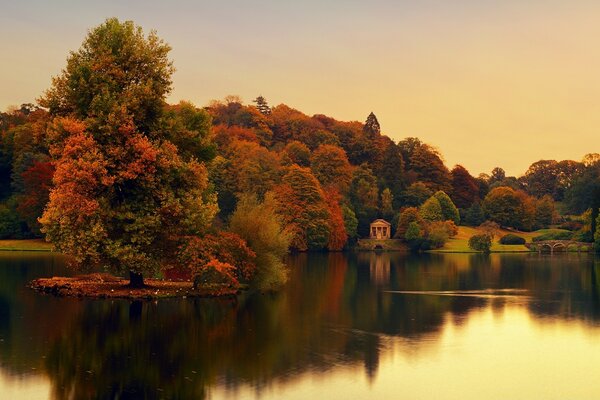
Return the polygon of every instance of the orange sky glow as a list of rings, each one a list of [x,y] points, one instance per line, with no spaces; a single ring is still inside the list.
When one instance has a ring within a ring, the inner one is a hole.
[[[212,2],[105,1],[101,4],[60,0],[49,3],[40,1],[14,2],[4,5],[0,20],[0,49],[4,57],[0,67],[0,109],[35,100],[64,65],[69,51],[79,48],[87,30],[111,16],[133,20],[147,31],[153,29],[174,48],[171,54],[177,68],[170,103],[185,99],[201,106],[232,93],[249,102],[261,93],[273,105],[284,103],[308,114],[321,113],[343,120],[364,120],[371,110],[377,115],[384,133],[397,140],[414,135],[440,149],[449,167],[459,162],[475,175],[501,165],[509,174],[522,175],[530,164],[540,159],[581,159],[585,153],[600,152],[598,133],[600,125],[600,49],[596,42],[600,34],[600,3],[591,2],[459,0],[455,2],[425,1],[416,4],[402,1],[330,1],[278,2],[273,0]]]

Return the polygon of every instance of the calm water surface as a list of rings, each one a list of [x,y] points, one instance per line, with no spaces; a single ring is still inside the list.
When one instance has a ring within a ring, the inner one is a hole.
[[[236,300],[179,299],[154,302],[61,299],[32,292],[23,286],[35,277],[65,274],[64,260],[58,255],[29,253],[0,253],[0,399],[83,399],[94,398],[203,399],[527,399],[600,399],[600,300],[599,289],[600,259],[586,255],[568,254],[549,256],[528,254],[407,256],[399,254],[360,254],[301,255],[290,258],[292,269],[289,285],[278,295],[244,296]]]

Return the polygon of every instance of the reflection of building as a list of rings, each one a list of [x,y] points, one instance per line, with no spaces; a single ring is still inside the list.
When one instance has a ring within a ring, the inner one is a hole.
[[[385,285],[389,283],[390,277],[390,269],[391,263],[390,258],[388,254],[381,254],[371,253],[370,262],[370,277],[371,281],[377,285]]]
[[[377,219],[370,224],[370,239],[391,239],[391,224],[383,219]]]

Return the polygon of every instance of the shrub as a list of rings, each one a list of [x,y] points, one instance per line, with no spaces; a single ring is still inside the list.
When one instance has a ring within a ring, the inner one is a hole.
[[[533,238],[532,241],[534,242],[550,240],[571,240],[573,237],[573,232],[567,231],[560,231],[558,232],[550,232],[539,235]]]
[[[490,221],[486,221],[480,225],[479,228],[484,234],[488,235],[492,239],[498,235],[500,231],[500,226],[496,222]]]
[[[491,248],[492,243],[492,239],[489,235],[485,234],[479,234],[471,237],[469,240],[468,244],[470,248],[476,251],[484,252],[485,253],[489,253]]]
[[[263,202],[259,202],[254,195],[241,195],[237,207],[230,220],[230,229],[244,239],[256,255],[255,263],[257,270],[253,284],[259,291],[275,291],[287,281],[287,268],[283,261],[291,241],[291,235],[283,226],[281,220],[276,213],[278,206],[271,193],[267,193]]]
[[[428,243],[428,248],[435,249],[443,247],[450,237],[447,226],[444,222],[438,222],[430,224],[428,228],[426,239]]]
[[[235,276],[235,269],[232,265],[213,259],[197,271],[193,277],[193,288],[197,289],[205,287],[210,287],[217,285],[229,288],[239,288],[239,283]]]
[[[512,234],[508,234],[501,237],[499,242],[502,244],[507,245],[523,245],[527,242],[526,241],[525,239],[519,236]]]
[[[397,238],[404,238],[407,231],[408,227],[411,222],[415,222],[418,224],[422,224],[422,219],[417,208],[413,207],[409,207],[402,210],[399,215],[397,221],[396,231],[394,237]]]

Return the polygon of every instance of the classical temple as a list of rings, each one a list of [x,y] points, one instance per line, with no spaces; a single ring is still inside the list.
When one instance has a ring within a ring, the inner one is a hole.
[[[370,224],[370,239],[391,239],[391,224],[383,219],[377,219]]]

